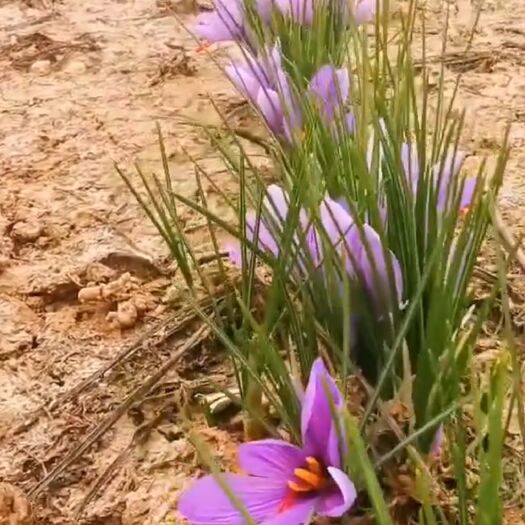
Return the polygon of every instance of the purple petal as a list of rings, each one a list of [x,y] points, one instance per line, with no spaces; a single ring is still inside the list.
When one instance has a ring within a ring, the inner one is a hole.
[[[445,158],[433,167],[433,172],[434,182],[437,187],[437,207],[439,211],[445,211],[453,195],[451,195],[451,185],[457,184],[457,178],[463,164],[465,157],[465,153],[458,151],[450,151]]]
[[[228,258],[232,264],[240,268],[242,267],[242,255],[241,246],[238,241],[231,241],[224,244],[224,249],[228,254]]]
[[[266,195],[263,200],[263,206],[272,216],[279,225],[284,221],[288,214],[289,204],[289,198],[286,192],[279,186],[275,184],[271,184],[266,191]]]
[[[259,81],[261,85],[270,88],[274,88],[278,86],[278,74],[284,74],[282,69],[281,52],[280,46],[277,42],[272,48],[265,47],[260,51],[256,57],[251,54],[247,54],[246,59],[248,68],[254,77]]]
[[[320,219],[326,233],[334,246],[341,242],[342,239],[347,236],[355,225],[354,221],[347,209],[349,208],[348,203],[344,208],[339,202],[325,196],[320,207]]]
[[[274,236],[270,230],[266,225],[262,217],[258,218],[255,212],[251,211],[246,214],[246,238],[260,249],[267,252],[276,257],[279,255],[279,247]],[[257,239],[255,239],[255,234],[258,233]]]
[[[256,98],[256,103],[270,130],[277,135],[281,135],[283,132],[283,112],[280,98],[278,93],[274,90],[265,88],[260,88]]]
[[[338,488],[322,498],[318,507],[319,514],[331,517],[340,517],[353,506],[357,496],[357,493],[354,485],[348,476],[340,469],[333,467],[328,467],[328,471]]]
[[[216,12],[226,26],[230,27],[233,34],[238,34],[242,33],[244,25],[244,10],[242,1],[238,0],[215,0]]]
[[[274,7],[274,0],[256,0],[256,4],[255,2],[257,12],[263,22],[267,24],[270,24],[272,20],[272,16]]]
[[[272,88],[274,83],[273,79],[276,77],[277,71],[280,66],[280,56],[278,57],[278,61],[276,64],[272,49],[269,52],[266,48],[261,51],[257,57],[250,54],[246,55],[247,64],[246,68],[248,69],[254,78],[258,81],[260,85],[268,88]]]
[[[342,396],[333,379],[329,374],[321,358],[317,358],[313,364],[302,407],[301,418],[301,426],[303,445],[306,454],[319,458],[328,466],[340,466],[340,456],[338,444],[336,424],[333,420],[331,407],[331,403],[336,410],[341,408],[343,404]],[[328,396],[332,397],[331,401]]]
[[[401,150],[401,159],[405,175],[410,186],[413,192],[416,194],[419,177],[419,164],[418,159],[417,150],[416,146],[407,143],[403,143]]]
[[[349,214],[351,213],[350,208],[350,207],[346,198],[344,197],[342,197],[337,199],[334,201],[338,204]]]
[[[362,245],[356,233],[358,230],[352,217],[338,202],[326,197],[321,204],[320,211],[320,217],[321,223],[327,235],[334,247],[341,255],[344,259],[346,269],[351,276],[355,274],[354,269],[356,260],[358,259]]]
[[[252,103],[256,103],[258,93],[261,86],[261,81],[246,67],[235,64],[225,67],[225,72],[228,77],[233,83],[239,92],[248,98]]]
[[[320,68],[311,79],[309,86],[309,92],[316,96],[322,105],[322,111],[325,118],[331,123],[338,108],[347,101],[349,93],[349,78],[347,69],[337,69],[330,65],[325,65]]]
[[[299,501],[298,503],[294,504],[286,510],[276,515],[272,518],[265,520],[261,525],[301,525],[309,522],[315,509],[317,498],[311,497]]]
[[[190,522],[195,525],[241,525],[245,524],[245,519],[213,476],[207,476],[198,480],[180,496],[178,504],[178,511]],[[224,474],[223,479],[231,491],[244,506],[254,520],[258,522],[274,515],[282,501],[286,497],[288,490],[286,483],[280,480],[262,478],[231,474]]]
[[[323,256],[322,253],[322,244],[318,238],[318,234],[313,225],[309,225],[311,226],[307,227],[305,238],[309,256],[310,256],[312,265],[316,268],[318,268],[322,261]]]
[[[239,467],[248,474],[255,476],[277,479],[281,479],[285,482],[293,478],[293,470],[304,466],[306,456],[303,450],[291,444],[284,441],[272,439],[268,439],[242,444],[239,448]]]
[[[363,277],[365,287],[375,300],[379,301],[384,297],[388,298],[390,288],[385,251],[379,236],[371,226],[364,224],[362,235],[368,247],[368,251],[363,244],[363,246],[358,263],[361,277]],[[390,258],[398,302],[402,301],[403,285],[401,269],[399,263],[393,253],[386,249],[386,254]],[[382,293],[378,290],[378,286],[383,287],[384,293]]]
[[[314,15],[313,0],[276,0],[277,9],[284,15],[291,16],[297,23],[309,25],[312,24]]]
[[[286,136],[291,143],[296,130],[301,127],[302,121],[302,116],[300,106],[297,102],[291,85],[288,78],[282,69],[278,69],[274,81],[276,90],[280,95],[280,99],[284,105],[283,109],[284,131]]]
[[[275,70],[278,71],[282,69],[282,60],[281,47],[278,41],[270,50],[268,54],[270,62]],[[273,6],[273,1],[272,4]]]
[[[357,25],[358,25],[370,22],[374,20],[377,8],[377,0],[356,0],[355,11],[354,18]]]
[[[460,202],[460,210],[464,210],[470,207],[477,185],[477,177],[470,177],[465,180],[461,197]]]
[[[196,23],[193,29],[196,36],[210,42],[217,42],[233,40],[237,37],[232,31],[230,26],[227,26],[215,10],[214,12],[200,14],[196,19]]]
[[[347,132],[351,134],[355,134],[356,130],[356,122],[354,114],[352,112],[348,112],[345,116],[345,127]]]

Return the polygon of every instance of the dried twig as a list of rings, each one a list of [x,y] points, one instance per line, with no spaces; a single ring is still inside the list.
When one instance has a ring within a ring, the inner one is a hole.
[[[151,431],[165,416],[168,408],[172,408],[173,400],[168,401],[170,402],[165,403],[153,419],[144,423],[136,429],[129,443],[104,470],[97,478],[91,486],[88,492],[76,509],[75,515],[75,519],[79,518],[85,508],[101,490],[110,481],[112,476],[123,464],[136,445],[144,443]]]
[[[183,344],[174,353],[154,374],[149,377],[137,388],[107,417],[89,433],[83,441],[73,450],[40,481],[28,491],[28,497],[35,498],[40,494],[66,469],[71,465],[110,429],[126,412],[136,401],[149,393],[163,377],[178,361],[186,352],[192,349],[204,340],[210,333],[210,327],[203,325]]]
[[[189,308],[181,314],[175,315],[158,324],[142,336],[134,343],[120,352],[113,360],[106,364],[61,396],[49,403],[45,403],[28,415],[26,420],[13,429],[8,435],[13,436],[23,432],[35,424],[42,415],[49,414],[68,401],[74,399],[79,395],[86,390],[109,371],[121,364],[127,361],[140,352],[146,349],[159,346],[190,322],[196,318],[192,308]],[[200,305],[206,310],[209,304]]]

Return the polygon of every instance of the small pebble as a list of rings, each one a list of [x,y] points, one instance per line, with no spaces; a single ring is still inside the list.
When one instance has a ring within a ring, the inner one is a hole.
[[[116,328],[118,327],[125,328],[129,328],[133,327],[136,323],[138,319],[138,313],[136,308],[131,301],[125,301],[118,304],[117,311],[115,312],[109,312],[106,317],[106,320]]]
[[[15,223],[11,231],[11,237],[16,240],[20,242],[26,243],[35,241],[39,238],[42,233],[42,226],[35,221],[31,221],[20,221]]]
[[[96,302],[102,299],[102,291],[100,286],[89,286],[79,290],[78,295],[78,301],[81,303]]]
[[[51,69],[51,62],[48,60],[36,60],[30,67],[30,71],[33,73],[41,75],[45,75],[49,73]]]
[[[87,68],[86,64],[82,61],[78,60],[72,60],[74,61],[69,61],[66,65],[63,70],[68,73],[79,75],[84,73],[88,69]]]

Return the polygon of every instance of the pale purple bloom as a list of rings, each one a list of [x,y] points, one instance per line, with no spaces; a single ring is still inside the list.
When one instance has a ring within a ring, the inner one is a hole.
[[[355,118],[352,112],[347,112],[344,107],[349,103],[350,87],[350,80],[347,68],[336,68],[332,65],[324,65],[318,70],[310,80],[306,94],[318,107],[321,118],[324,124],[331,129],[333,134],[337,137],[340,131],[351,133],[355,132]]]
[[[373,21],[375,17],[377,6],[377,0],[356,0],[354,8],[354,18],[357,25],[367,23]]]
[[[202,39],[211,43],[225,41],[238,41],[245,42],[251,50],[256,48],[247,16],[243,0],[215,0],[215,10],[208,13],[202,13],[197,17],[194,29],[195,34]],[[272,15],[273,4],[273,0],[256,0],[255,5],[256,12],[264,22],[269,23]]]
[[[233,64],[225,68],[225,72],[230,79],[241,93],[251,100],[255,100],[259,89],[262,88],[272,89],[282,81],[281,77],[284,73],[282,66],[281,52],[278,43],[271,48],[264,48],[256,59],[251,54],[246,53],[246,64]]]
[[[323,65],[315,74],[310,81],[308,91],[320,104],[320,111],[324,118],[331,121],[342,104],[346,102],[348,98],[350,85],[348,71],[346,68],[337,69],[331,65]]]
[[[380,237],[369,225],[365,224],[360,228],[355,222],[350,213],[337,202],[327,196],[320,204],[319,215],[324,234],[340,256],[350,279],[359,283],[374,301],[378,305],[382,304],[385,294],[384,290],[390,290],[388,266],[392,268],[395,289],[398,301],[401,301],[403,286],[400,265],[393,253],[384,249]],[[289,201],[287,194],[280,186],[270,185],[262,204],[262,218],[251,212],[246,215],[246,238],[261,250],[277,258],[280,252],[281,236],[288,215]],[[304,210],[299,210],[299,230],[294,237],[292,254],[298,258],[292,269],[293,275],[300,280],[308,277],[309,272],[305,263],[309,260],[316,270],[323,270],[323,234],[315,228]],[[230,259],[237,263],[240,259],[238,253],[240,249],[239,245],[230,245]],[[255,239],[255,231],[259,235]]]
[[[458,181],[459,173],[464,162],[465,154],[451,149],[440,162],[432,167],[432,171],[433,183],[437,193],[436,197],[437,210],[441,213],[449,211],[456,198],[455,194],[455,187],[461,188],[461,181]],[[405,175],[413,193],[417,192],[418,183],[420,176],[418,156],[416,147],[405,143],[402,145],[401,158]],[[463,183],[462,192],[459,198],[459,211],[465,211],[469,207],[472,201],[477,182],[476,177],[468,177]]]
[[[281,440],[271,439],[247,443],[239,446],[239,465],[245,474],[225,474],[221,477],[254,521],[263,525],[298,525],[308,522],[313,515],[340,517],[352,507],[356,498],[356,489],[347,474],[342,469],[342,464],[339,435],[343,435],[343,428],[334,421],[332,405],[339,423],[344,401],[334,381],[319,358],[314,362],[301,406],[301,431],[302,443],[300,447]],[[191,523],[197,525],[244,525],[245,519],[213,476],[207,476],[196,481],[179,499],[178,511]]]
[[[224,69],[227,75],[241,93],[249,99],[254,106],[258,108],[271,131],[278,136],[284,136],[291,142],[291,130],[300,125],[300,115],[299,110],[292,94],[292,90],[287,76],[282,67],[280,49],[278,43],[270,49],[265,48],[259,52],[259,56],[255,58],[247,54],[245,64],[233,64]]]
[[[394,280],[394,284],[398,302],[402,300],[403,285],[401,269],[399,263],[393,253],[384,249],[381,239],[375,230],[367,224],[363,224],[361,228],[355,223],[350,213],[343,208],[338,202],[326,197],[321,205],[321,222],[333,245],[338,248],[346,264],[346,270],[351,277],[359,280],[364,288],[377,304],[385,298],[384,290],[388,290],[390,286],[389,282],[388,267],[391,266]]]
[[[257,107],[272,132],[279,137],[283,137],[291,143],[297,131],[301,128],[303,119],[300,110],[300,106],[289,79],[282,67],[279,45],[275,45],[271,50],[264,49],[256,59],[248,56],[245,64],[232,64],[226,68],[226,73],[237,89]],[[355,132],[355,118],[351,112],[346,112],[345,107],[348,101],[350,84],[348,70],[344,68],[337,69],[331,65],[325,65],[320,68],[311,79],[305,94],[318,108],[322,120],[336,136],[341,128],[345,132]]]

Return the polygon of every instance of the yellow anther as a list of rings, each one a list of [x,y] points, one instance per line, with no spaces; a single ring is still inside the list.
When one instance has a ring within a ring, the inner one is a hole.
[[[313,488],[319,488],[323,485],[323,480],[321,476],[320,476],[315,473],[305,469],[298,468],[294,470],[294,475],[302,481],[306,482],[308,484]]]
[[[323,475],[322,474],[322,469],[320,463],[313,457],[306,457],[306,462],[308,466],[310,471],[319,476]]]
[[[310,485],[302,483],[298,483],[293,481],[288,481],[287,484],[290,489],[295,492],[308,492],[312,490],[312,488]]]
[[[211,44],[212,43],[207,40],[203,39],[199,44],[196,50],[197,53],[202,53],[208,49],[211,45]]]

